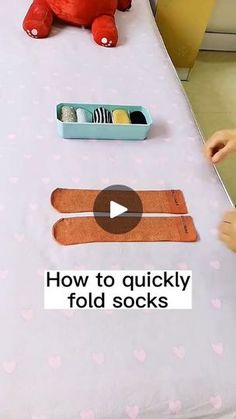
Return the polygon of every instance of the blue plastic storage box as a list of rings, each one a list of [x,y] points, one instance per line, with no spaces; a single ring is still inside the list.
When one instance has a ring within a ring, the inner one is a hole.
[[[109,140],[145,140],[147,137],[152,124],[152,119],[149,110],[143,106],[123,105],[92,104],[73,103],[59,103],[56,108],[56,112],[58,133],[62,138],[69,139],[86,139]],[[81,108],[89,111],[93,113],[97,107],[103,107],[112,112],[113,110],[120,109],[126,110],[129,113],[136,111],[141,111],[145,116],[147,123],[146,125],[138,124],[116,124],[108,123],[110,124],[98,123],[86,123],[72,122],[66,123],[61,121],[61,108],[64,106],[69,106],[75,109]]]

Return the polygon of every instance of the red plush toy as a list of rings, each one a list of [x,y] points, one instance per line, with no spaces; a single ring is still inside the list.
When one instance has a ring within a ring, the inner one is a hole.
[[[94,39],[99,45],[107,47],[112,47],[116,46],[118,39],[118,33],[114,16],[117,9],[124,11],[130,8],[132,0],[34,0],[23,22],[23,27],[29,36],[36,38],[44,38],[49,35],[53,22],[56,17],[63,21],[73,25],[87,27],[92,29]]]

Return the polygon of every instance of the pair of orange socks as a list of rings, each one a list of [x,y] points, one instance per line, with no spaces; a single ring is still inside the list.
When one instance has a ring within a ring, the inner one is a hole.
[[[164,217],[142,217],[136,227],[132,230],[126,233],[118,234],[114,234],[107,232],[100,227],[93,216],[84,217],[62,218],[53,226],[53,234],[56,241],[63,245],[72,245],[85,243],[102,242],[157,242],[161,241],[182,242],[193,242],[197,240],[197,234],[192,217],[182,215],[187,213],[187,209],[183,193],[179,190],[169,190],[167,191],[142,191],[136,192],[141,200],[143,207],[143,213],[163,213],[181,215],[173,217],[168,216]],[[74,213],[93,212],[94,203],[100,191],[96,190],[66,189],[56,189],[51,196],[51,202],[53,207],[61,213]],[[118,202],[127,200],[129,204],[128,208],[130,213],[137,213],[137,209],[132,207],[131,192],[122,190],[104,190],[104,202],[100,201],[100,207],[96,209],[100,213],[109,213],[108,203],[112,200]],[[121,222],[126,222],[124,217]]]

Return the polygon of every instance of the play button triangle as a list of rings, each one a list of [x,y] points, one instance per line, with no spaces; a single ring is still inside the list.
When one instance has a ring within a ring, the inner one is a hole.
[[[113,219],[119,216],[128,211],[128,208],[122,205],[121,205],[114,201],[110,201],[110,218]]]

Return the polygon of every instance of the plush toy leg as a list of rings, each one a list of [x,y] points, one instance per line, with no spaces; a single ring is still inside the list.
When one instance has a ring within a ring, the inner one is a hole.
[[[53,20],[53,13],[45,0],[34,0],[31,6],[28,11],[23,23],[23,28],[30,37],[37,38],[44,38],[48,36],[50,32],[52,26]]]
[[[123,11],[125,11],[131,8],[132,0],[118,0],[118,10]]]
[[[97,18],[93,21],[92,27],[92,31],[95,42],[100,45],[106,47],[115,47],[118,41],[118,33],[114,17],[112,16],[104,15]]]

